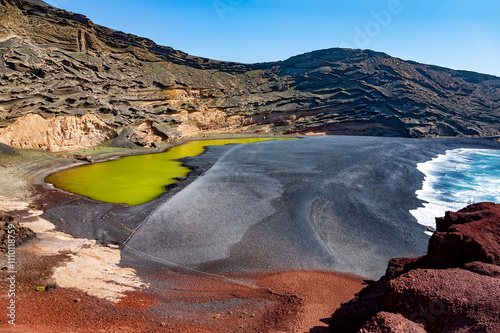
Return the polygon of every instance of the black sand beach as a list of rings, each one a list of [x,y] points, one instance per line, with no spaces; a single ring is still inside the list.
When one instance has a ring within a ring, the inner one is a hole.
[[[498,149],[498,143],[484,139],[446,139],[418,140],[414,139],[334,136],[305,138],[301,140],[273,141],[255,144],[211,147],[200,156],[184,160],[194,170],[187,178],[171,186],[166,193],[149,203],[133,207],[98,202],[39,184],[46,174],[72,162],[42,156],[21,167],[22,173],[15,174],[16,165],[6,168],[14,180],[27,178],[38,201],[44,217],[57,226],[56,230],[41,235],[41,240],[56,237],[56,242],[43,243],[50,248],[61,244],[59,237],[66,239],[68,250],[55,257],[34,255],[41,243],[37,240],[20,248],[19,255],[23,268],[20,280],[19,314],[43,311],[47,316],[24,316],[20,322],[38,332],[51,332],[61,328],[95,330],[105,325],[118,331],[232,332],[240,330],[260,332],[273,330],[295,332],[327,330],[325,318],[362,288],[365,278],[379,278],[391,257],[420,255],[426,251],[428,237],[409,211],[421,205],[414,192],[422,186],[423,175],[416,168],[417,163],[427,161],[449,149],[469,147]],[[39,285],[56,284],[72,281],[41,299],[34,288]],[[128,279],[148,285],[130,292],[121,275]],[[67,239],[67,235],[98,240],[98,245],[75,247],[88,241]],[[21,222],[35,220],[26,210],[12,212]],[[103,299],[111,290],[122,294],[118,302]],[[83,280],[73,281],[73,269],[81,270]],[[44,272],[63,269],[62,275],[47,277]],[[115,272],[95,279],[102,272]],[[93,287],[91,296],[83,291]],[[5,201],[6,207],[17,208]]]
[[[498,144],[488,140],[466,139],[445,139],[423,140],[396,138],[350,137],[330,137],[317,137],[291,141],[275,141],[231,147],[208,172],[174,195],[155,202],[158,208],[149,214],[126,243],[122,255],[122,264],[133,266],[187,268],[210,273],[275,271],[309,269],[345,272],[375,278],[383,274],[388,258],[421,255],[426,251],[428,237],[409,211],[421,205],[414,192],[422,187],[423,176],[416,168],[417,163],[424,162],[450,149],[467,147],[498,148]]]

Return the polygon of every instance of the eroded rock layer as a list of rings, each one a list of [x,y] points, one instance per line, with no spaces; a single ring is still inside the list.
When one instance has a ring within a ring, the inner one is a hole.
[[[68,150],[93,147],[102,143],[116,136],[116,131],[93,114],[87,114],[80,116],[57,116],[52,118],[46,119],[39,115],[33,114],[29,114],[19,118],[10,126],[4,129],[0,128],[0,142],[16,148],[37,148],[52,151]]]
[[[71,13],[46,5],[42,1],[0,0],[0,126],[8,126],[21,117],[32,113],[48,118],[59,116],[93,114],[119,132],[127,126],[139,131],[137,142],[141,144],[207,132],[256,132],[318,134],[352,134],[421,137],[450,136],[494,136],[499,134],[500,106],[500,78],[471,72],[457,71],[400,60],[382,53],[365,50],[331,49],[311,52],[278,62],[245,65],[194,57],[168,47],[159,46],[149,40],[96,25],[82,15]],[[144,132],[139,126],[150,126]]]

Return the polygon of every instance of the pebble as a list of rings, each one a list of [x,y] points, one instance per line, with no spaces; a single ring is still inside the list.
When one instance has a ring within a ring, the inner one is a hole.
[[[54,285],[49,285],[45,287],[45,291],[49,292],[54,290],[58,288]]]

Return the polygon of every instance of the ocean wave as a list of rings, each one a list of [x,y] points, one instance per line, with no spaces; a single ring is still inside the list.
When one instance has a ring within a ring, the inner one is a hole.
[[[422,189],[415,192],[417,197],[424,201],[423,206],[411,211],[410,212],[421,225],[435,227],[435,217],[444,216],[446,211],[456,211],[470,204],[485,201],[500,202],[500,151],[485,149],[453,149],[446,152],[429,161],[418,164],[417,168],[425,175]]]

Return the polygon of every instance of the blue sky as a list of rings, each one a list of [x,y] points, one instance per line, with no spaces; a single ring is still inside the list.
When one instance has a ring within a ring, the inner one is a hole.
[[[151,39],[159,44],[169,46],[193,55],[215,59],[248,63],[283,60],[295,55],[315,50],[335,47],[366,48],[384,52],[399,58],[457,69],[470,70],[500,76],[500,0],[353,0],[349,1],[331,0],[186,0],[182,1],[162,0],[44,0],[51,5],[85,15],[98,24]]]

